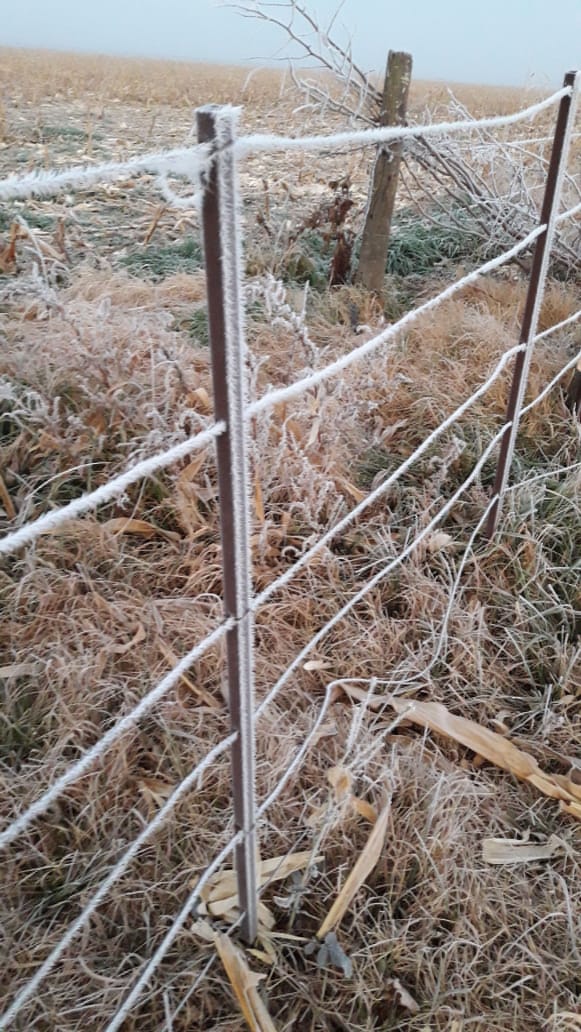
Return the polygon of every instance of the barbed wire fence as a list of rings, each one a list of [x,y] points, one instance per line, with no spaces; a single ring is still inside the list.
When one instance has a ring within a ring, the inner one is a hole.
[[[579,72],[566,75],[563,88],[541,102],[509,116],[398,128],[386,128],[296,138],[258,134],[238,137],[236,109],[211,107],[198,110],[198,145],[93,167],[13,176],[0,182],[0,200],[49,196],[61,190],[113,180],[130,172],[155,172],[163,195],[180,207],[201,201],[215,405],[213,424],[177,445],[132,466],[97,489],[6,534],[0,541],[0,555],[10,555],[70,520],[124,495],[128,486],[215,442],[219,482],[225,619],[183,657],[178,664],[24,811],[0,831],[0,849],[4,850],[76,782],[175,687],[185,670],[218,642],[226,643],[231,733],[209,751],[182,780],[114,866],[60,940],[0,1016],[0,1029],[10,1027],[138,854],[170,817],[177,805],[218,758],[231,751],[234,834],[198,880],[158,946],[106,1027],[108,1032],[119,1029],[143,993],[200,898],[205,885],[230,855],[235,853],[241,936],[249,943],[256,938],[261,890],[257,873],[257,834],[266,813],[299,769],[320,728],[332,700],[333,684],[329,685],[314,724],[269,796],[258,805],[255,781],[255,746],[262,716],[314,648],[373,588],[404,562],[450,513],[500,446],[493,494],[472,536],[495,533],[517,443],[520,421],[580,362],[581,354],[570,359],[532,401],[523,405],[535,344],[581,319],[581,309],[541,332],[537,330],[555,227],[581,213],[581,204],[559,212],[579,88]],[[238,165],[241,158],[259,152],[330,151],[383,144],[403,137],[477,131],[527,121],[558,104],[557,118],[539,226],[511,248],[461,278],[343,356],[281,388],[271,389],[250,405],[247,396],[243,302],[242,239],[238,198]],[[257,595],[252,592],[249,448],[252,421],[279,403],[295,399],[360,362],[400,336],[405,329],[485,275],[501,267],[534,244],[534,255],[519,342],[502,356],[486,380],[431,433],[387,478],[327,531],[282,574]],[[461,485],[399,554],[388,561],[321,627],[288,666],[257,707],[254,698],[253,617],[322,550],[376,503],[492,386],[515,360],[506,419]],[[193,194],[177,197],[167,177],[180,174],[192,184]]]

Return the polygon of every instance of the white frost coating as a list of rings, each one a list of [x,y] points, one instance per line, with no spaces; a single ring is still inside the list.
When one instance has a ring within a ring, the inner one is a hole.
[[[580,352],[564,366],[561,369],[540,394],[535,397],[531,402],[524,406],[521,412],[521,416],[527,413],[542,401],[568,372],[574,369],[581,361],[581,352]]]
[[[99,506],[123,495],[128,487],[134,483],[204,447],[225,432],[226,426],[222,421],[165,451],[142,461],[95,490],[79,497],[66,505],[42,516],[0,539],[0,554],[9,554],[72,519],[89,511],[93,511]]]
[[[566,373],[575,368],[581,360],[581,352],[567,363],[566,363],[539,395],[537,396],[521,410],[521,415],[525,414],[533,408],[543,400],[559,382]],[[533,342],[535,343],[568,326],[581,319],[581,308],[565,319],[536,335]]]
[[[0,181],[0,201],[26,199],[32,197],[50,197],[65,189],[84,188],[114,181],[128,174],[153,173],[163,176],[169,173],[185,176],[193,182],[198,182],[209,166],[209,149],[204,143],[187,148],[181,148],[142,155],[120,162],[108,162],[93,166],[69,167],[64,169],[33,172],[23,176],[13,175]]]
[[[395,568],[402,563],[432,531],[442,520],[453,507],[458,499],[477,477],[494,448],[511,424],[506,423],[488,445],[472,472],[438,513],[401,553],[384,567],[365,584],[310,640],[303,648],[278,680],[255,712],[258,718],[276,697],[294,672],[300,666],[316,644],[356,605]]]
[[[370,146],[404,138],[442,134],[505,126],[532,119],[537,115],[573,92],[570,86],[561,89],[543,101],[510,115],[478,119],[462,120],[407,127],[389,127],[364,130],[357,130],[327,135],[317,135],[302,137],[290,137],[265,134],[255,134],[241,137],[235,145],[236,150],[241,156],[266,151],[271,152],[292,150],[309,151],[332,150],[348,146]]]
[[[32,172],[23,176],[13,175],[0,181],[0,201],[52,196],[64,189],[87,187],[113,181],[128,174],[153,173],[163,177],[171,173],[185,176],[196,184],[209,167],[210,153],[207,144],[198,144],[194,146],[150,153],[119,162],[107,162],[92,166],[73,167]],[[529,120],[571,93],[571,87],[564,87],[549,98],[511,115],[408,127],[391,127],[298,138],[263,134],[254,134],[238,138],[234,145],[237,155],[243,155],[262,151],[299,150],[324,150],[349,145],[370,146],[396,139],[503,126]],[[197,192],[187,199],[188,206],[196,204],[199,196]],[[182,199],[170,192],[172,202],[181,206]]]
[[[412,452],[410,456],[377,487],[336,524],[331,528],[283,574],[274,581],[254,599],[254,608],[258,609],[276,592],[280,590],[290,582],[303,567],[309,563],[314,555],[345,530],[370,506],[386,493],[393,485],[411,466],[423,454],[428,450],[441,434],[461,418],[465,413],[478,399],[484,395],[505,369],[509,361],[524,349],[524,345],[517,345],[504,354],[487,380],[463,403],[449,416]]]
[[[299,769],[312,741],[321,725],[333,698],[333,690],[336,682],[332,682],[327,687],[324,701],[314,725],[289,765],[270,794],[260,806],[257,812],[257,817],[261,818],[279,796],[293,774]]]
[[[541,340],[567,326],[577,321],[581,318],[581,309],[579,309],[571,315],[560,322],[539,333],[535,337],[535,342]]]
[[[241,841],[243,857],[237,864],[239,895],[247,898],[246,933],[250,939],[254,939],[257,927],[257,856],[256,817],[254,698],[254,616],[252,608],[252,568],[250,476],[248,453],[249,430],[246,363],[245,317],[242,263],[242,240],[237,161],[234,145],[240,109],[223,106],[216,115],[216,159],[219,205],[220,243],[222,266],[228,406],[228,441],[231,463],[236,600],[234,617],[237,623],[236,641],[238,653],[238,701],[232,716],[240,732],[238,776],[242,778],[242,792],[235,797],[236,822],[243,834]]]
[[[192,194],[186,195],[179,195],[171,188],[166,175],[160,176],[156,183],[158,190],[169,205],[180,210],[185,210],[200,209],[203,198],[203,191],[201,187]]]
[[[20,990],[10,1007],[0,1017],[0,1029],[8,1026],[35,992],[80,932],[112,887],[122,876],[139,851],[162,825],[178,803],[211,764],[233,744],[237,734],[231,734],[210,751],[180,783],[152,820],[142,831],[114,866],[106,878],[75,920],[69,927],[66,933],[39,968],[31,980]]]
[[[105,1032],[117,1032],[166,954],[172,945],[199,898],[202,890],[210,878],[236,846],[243,838],[243,832],[239,831],[226,845],[206,870],[197,883],[157,949],[146,966],[132,989],[110,1023],[106,1027]]]
[[[248,407],[248,415],[253,416],[283,401],[287,401],[297,397],[309,389],[347,369],[355,362],[365,357],[394,337],[426,313],[452,297],[466,286],[474,282],[482,276],[506,263],[529,246],[548,227],[541,225],[534,230],[513,247],[457,281],[428,301],[409,312],[395,323],[348,354],[286,387],[271,390]]]
[[[555,224],[559,224],[564,221],[574,217],[578,214],[581,214],[581,201],[571,208],[566,210],[560,214],[555,218]]]
[[[88,771],[125,732],[135,726],[138,721],[156,705],[187,671],[193,662],[199,658],[223,638],[235,623],[231,620],[225,622],[208,635],[185,655],[159,683],[124,717],[115,724],[41,796],[22,814],[0,833],[0,849],[10,844],[22,833],[35,818],[45,813],[66,789]]]
[[[515,493],[520,490],[525,489],[531,484],[547,479],[553,478],[564,474],[568,474],[578,469],[581,469],[581,460],[574,463],[558,467],[554,467],[534,476],[527,477],[515,484],[507,488],[506,493]]]

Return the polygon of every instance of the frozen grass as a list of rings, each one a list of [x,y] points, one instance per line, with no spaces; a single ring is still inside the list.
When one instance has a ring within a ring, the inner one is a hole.
[[[284,893],[273,903],[278,929],[310,939],[368,833],[360,820],[330,802],[325,772],[337,762],[350,767],[361,795],[377,805],[387,789],[393,794],[391,828],[383,858],[340,930],[340,942],[355,967],[351,980],[304,957],[301,943],[280,944],[265,987],[269,1007],[281,1027],[447,1029],[454,1020],[479,1029],[560,1028],[556,1014],[576,1007],[578,965],[573,942],[579,884],[575,853],[577,828],[506,774],[474,765],[462,749],[407,728],[386,734],[383,720],[337,701],[299,775],[277,801],[261,834],[263,856],[312,847],[326,858],[285,910]],[[325,682],[336,677],[385,678],[396,690],[443,701],[453,710],[495,728],[497,720],[549,768],[566,771],[575,757],[575,724],[579,717],[579,473],[557,471],[577,460],[577,434],[557,391],[525,419],[519,447],[518,476],[497,542],[469,551],[443,638],[442,624],[458,565],[486,502],[486,476],[444,527],[453,541],[441,552],[422,548],[329,636],[316,655],[328,664],[323,672],[302,671],[261,720],[258,753],[259,795],[266,798],[316,716]],[[3,646],[2,807],[5,819],[25,806],[164,672],[219,618],[221,585],[214,462],[209,454],[133,490],[126,503],[71,525],[2,565]],[[201,300],[201,282],[183,274],[150,288],[124,274],[87,269],[47,301],[25,283],[11,292],[3,360],[3,469],[18,522],[97,484],[135,455],[172,442],[208,410],[208,351],[169,325],[172,308]],[[262,490],[254,534],[255,587],[264,588],[368,486],[397,464],[481,380],[514,338],[523,285],[499,278],[445,306],[377,362],[258,425],[254,456]],[[5,992],[11,994],[46,954],[162,799],[228,727],[221,686],[222,655],[206,655],[179,690],[23,836],[4,863]],[[163,934],[192,882],[231,832],[228,761],[224,759],[178,807],[175,816],[142,853],[26,1013],[29,1027],[97,1028]],[[423,459],[378,507],[257,615],[259,697],[323,622],[457,487],[499,425],[504,403],[506,377],[434,454]],[[164,1028],[164,998],[173,1011],[210,958],[210,946],[185,931],[126,1028]],[[256,392],[299,373],[307,359],[288,328],[266,325],[263,315],[249,326]],[[530,828],[533,837],[557,833],[573,848],[565,857],[523,868],[486,868],[480,858],[481,839],[489,835],[516,836]],[[173,1028],[239,1027],[221,970],[216,964],[174,1018]],[[311,335],[329,357],[353,345],[352,331],[334,320],[343,290],[311,302]],[[531,390],[537,392],[569,355],[575,330],[542,343],[533,367]],[[544,307],[541,329],[575,310],[575,294],[554,285]],[[145,520],[151,530],[134,536],[108,530],[108,521],[119,514]],[[400,1008],[389,979],[398,977],[420,1005],[417,1017]],[[528,474],[547,474],[527,488]]]
[[[279,1029],[519,1032],[572,1032],[579,1009],[579,827],[555,805],[460,747],[337,698],[303,766],[268,813],[260,832],[263,858],[305,848],[326,858],[304,878],[265,890],[279,932],[300,937],[274,940],[277,961],[269,968],[250,956],[251,967],[266,974],[263,995]],[[325,668],[300,671],[259,722],[258,775],[260,802],[269,795],[319,714],[327,683],[336,678],[380,679],[377,689],[441,701],[452,710],[508,734],[550,770],[565,773],[577,762],[581,690],[579,556],[581,552],[579,433],[557,389],[525,418],[499,537],[489,546],[473,532],[488,502],[493,463],[444,525],[444,547],[423,546],[324,639],[315,656]],[[0,811],[3,824],[29,804],[221,618],[221,582],[215,466],[210,451],[131,489],[127,498],[40,540],[0,565],[0,690]],[[1,531],[16,526],[97,485],[135,459],[184,439],[212,414],[203,274],[165,270],[161,280],[144,279],[72,251],[70,266],[32,277],[30,251],[2,286],[0,384]],[[488,374],[502,353],[516,342],[525,289],[522,277],[512,270],[464,291],[375,358],[320,390],[257,420],[253,453],[257,482],[253,539],[255,588],[260,591],[417,446]],[[207,653],[171,695],[3,855],[1,928],[4,963],[1,997],[6,1006],[35,971],[172,789],[228,730],[221,650]],[[227,755],[181,801],[172,817],[137,858],[13,1027],[69,1031],[103,1027],[161,940],[197,878],[233,832]],[[257,614],[258,701],[315,632],[456,490],[499,427],[504,413],[508,375],[361,520]],[[311,293],[308,302],[310,341],[271,317],[258,284],[249,309],[250,373],[254,397],[359,344],[352,318],[377,330],[378,308],[353,287]],[[154,1032],[245,1028],[213,949],[186,925],[124,1029]],[[303,954],[370,833],[362,819],[334,800],[326,776],[334,764],[349,768],[358,794],[376,807],[391,795],[390,826],[381,860],[340,926],[338,940],[354,966],[349,978]],[[562,856],[520,867],[488,867],[480,857],[483,838],[519,836],[542,840],[555,833],[567,846]],[[529,397],[535,396],[580,346],[574,325],[540,343],[532,367]],[[551,284],[541,315],[541,331],[577,310],[579,292],[566,284]],[[46,65],[63,89],[75,90],[76,62],[69,70]],[[414,282],[409,303],[434,291],[433,272]],[[392,980],[397,978],[418,1004],[417,1015],[402,1006]],[[159,76],[152,85],[153,104],[176,88]],[[143,521],[126,534],[109,521],[121,516]],[[300,310],[304,291],[296,287],[289,299]],[[121,92],[121,77],[106,87]]]

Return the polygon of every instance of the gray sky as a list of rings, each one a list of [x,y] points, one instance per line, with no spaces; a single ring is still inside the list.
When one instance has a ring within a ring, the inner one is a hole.
[[[459,81],[523,85],[532,82],[542,86],[559,84],[565,71],[581,65],[581,0],[402,0],[345,0],[335,31],[350,30],[355,58],[367,69],[382,70],[388,48],[412,51],[415,77]],[[277,53],[284,37],[256,20],[246,20],[220,4],[220,0],[19,0],[6,6],[0,21],[0,43],[11,45],[227,62],[270,61]],[[337,0],[302,0],[326,22],[337,8]]]

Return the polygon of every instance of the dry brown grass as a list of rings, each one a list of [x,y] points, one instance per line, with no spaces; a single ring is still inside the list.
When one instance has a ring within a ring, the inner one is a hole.
[[[139,58],[131,58],[9,48],[0,48],[2,82],[5,90],[16,99],[37,103],[51,95],[54,99],[124,101],[152,107],[190,107],[205,103],[250,102],[270,111],[279,99],[283,72],[276,68],[255,68]],[[532,91],[514,87],[477,86],[459,83],[434,82],[418,80],[412,85],[412,105],[434,108],[447,102],[449,88],[478,115],[507,113],[521,105],[525,97],[531,97]]]
[[[452,743],[340,700],[333,701],[316,743],[259,830],[263,857],[306,848],[326,859],[303,880],[266,890],[278,932],[292,932],[300,941],[275,940],[277,959],[265,972],[264,997],[279,1028],[331,1032],[382,1029],[500,1032],[571,1032],[579,1010],[579,827],[548,800]],[[455,712],[509,734],[551,771],[565,773],[578,758],[581,483],[577,467],[578,435],[558,390],[523,423],[515,471],[523,486],[509,493],[501,533],[492,545],[471,536],[487,502],[492,463],[443,526],[453,540],[441,552],[422,547],[331,632],[315,653],[325,670],[299,670],[259,724],[258,781],[261,800],[271,791],[318,715],[327,683],[334,678],[379,678],[379,688],[442,702]],[[6,617],[0,628],[2,687],[0,806],[4,822],[38,795],[169,669],[168,648],[179,657],[220,618],[221,577],[215,468],[209,452],[185,474],[186,463],[130,490],[128,498],[37,542],[0,566],[0,596]],[[49,288],[30,277],[33,254],[22,245],[16,274],[3,283],[0,426],[2,475],[19,523],[96,486],[136,457],[169,445],[209,418],[211,397],[207,350],[189,334],[188,317],[204,305],[204,277],[182,273],[146,283],[118,269],[119,242],[107,240],[108,213],[91,249],[71,239],[69,259],[49,266]],[[252,456],[264,496],[253,527],[255,585],[260,590],[415,447],[488,373],[515,338],[525,285],[513,273],[489,279],[431,315],[373,362],[258,424]],[[184,682],[8,851],[2,870],[3,997],[8,1001],[37,967],[171,789],[228,730],[221,652],[217,649],[198,663]],[[14,1027],[63,1031],[102,1028],[161,939],[197,877],[233,831],[228,761],[224,758],[181,803],[170,821],[141,853]],[[507,376],[384,499],[259,613],[257,623],[257,691],[260,699],[322,624],[458,487],[500,424],[507,389]],[[212,947],[186,925],[124,1030],[244,1029]],[[337,763],[351,770],[357,792],[376,808],[391,795],[390,825],[381,860],[340,927],[339,942],[354,964],[351,979],[303,954],[367,838],[368,825],[332,798],[326,772]],[[252,308],[249,323],[253,391],[287,381],[302,370],[308,358],[292,334]],[[308,306],[312,336],[329,358],[355,346],[348,312],[356,304],[361,321],[376,325],[377,313],[353,287],[313,295]],[[480,857],[485,836],[514,837],[529,831],[535,840],[557,833],[568,847],[563,856],[521,867],[489,868]],[[531,394],[544,385],[579,346],[573,330],[540,344],[531,375]],[[573,285],[551,284],[541,315],[542,328],[569,315],[580,303]],[[106,523],[116,516],[135,516],[152,524],[152,537],[113,534]],[[400,1006],[391,979],[399,979],[420,1007],[415,1015]],[[159,231],[164,242],[182,234],[172,214]],[[435,291],[442,281],[437,275],[414,286],[415,297]],[[130,186],[113,193],[112,212],[123,213]],[[146,187],[135,210],[154,202]],[[126,213],[128,242],[136,221]],[[98,204],[89,197],[88,220]]]

